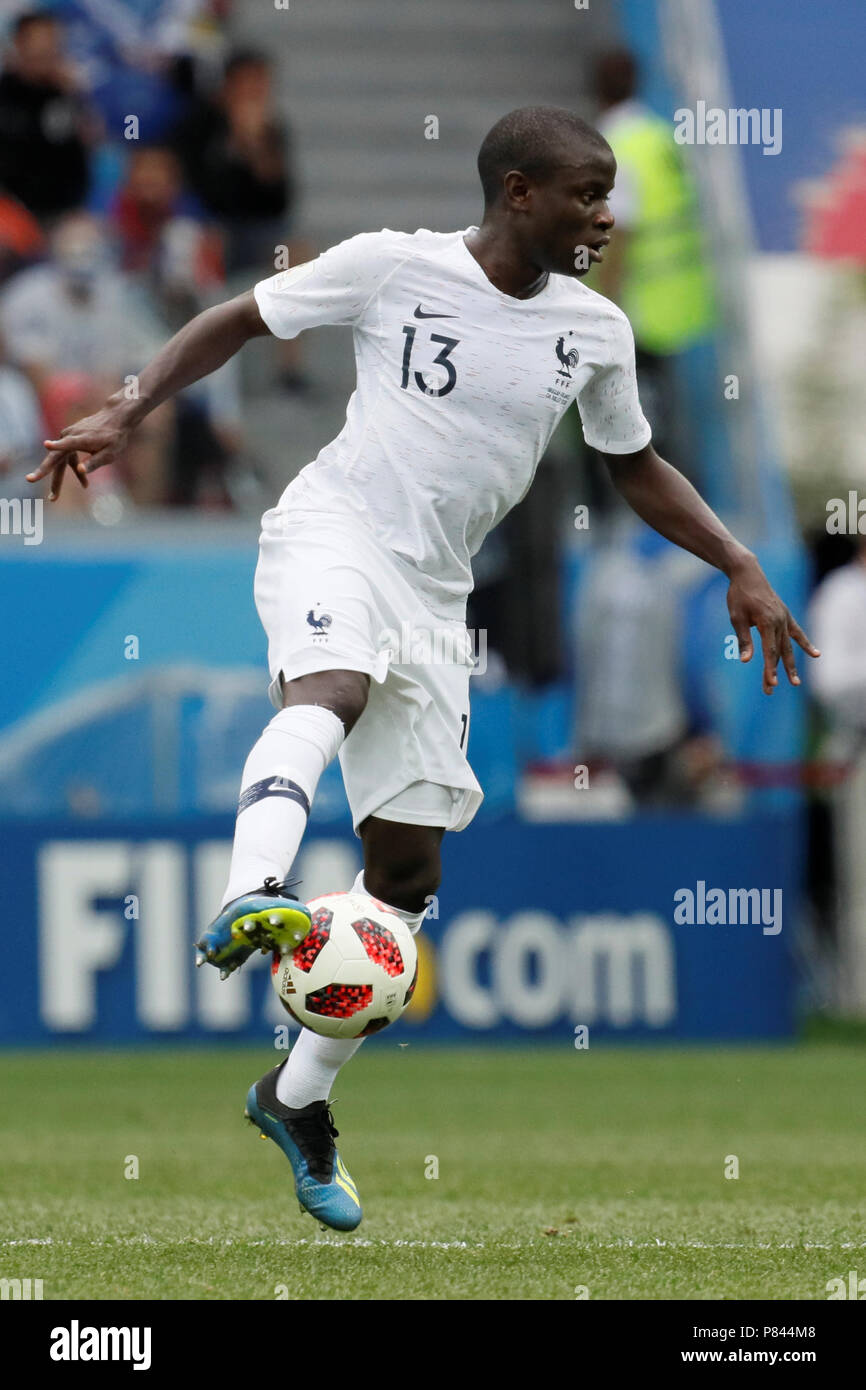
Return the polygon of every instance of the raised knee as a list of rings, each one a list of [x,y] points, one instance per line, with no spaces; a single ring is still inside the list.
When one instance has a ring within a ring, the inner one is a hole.
[[[317,702],[326,705],[343,721],[347,735],[365,710],[369,691],[369,678],[361,673],[346,673],[347,678],[334,686],[333,690]]]
[[[370,678],[365,673],[356,671],[332,671],[328,670],[301,676],[283,685],[283,707],[299,704],[315,704],[331,710],[342,722],[347,735],[362,714],[367,702]]]
[[[403,856],[385,865],[372,864],[365,868],[364,885],[371,895],[390,905],[409,912],[419,912],[424,910],[439,887],[441,880],[441,866],[438,853],[422,853]]]

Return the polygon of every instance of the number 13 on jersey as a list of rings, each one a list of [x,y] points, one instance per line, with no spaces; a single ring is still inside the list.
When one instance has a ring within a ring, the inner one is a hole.
[[[428,385],[423,374],[419,371],[409,372],[417,330],[414,325],[403,325],[405,340],[402,363],[401,389],[409,388],[411,374],[417,387],[423,394],[433,397],[443,397],[452,391],[457,381],[456,369],[450,359],[450,355],[459,344],[460,340],[434,333],[430,335],[430,342],[443,345],[431,364],[444,367],[446,374],[446,381],[439,389]]]

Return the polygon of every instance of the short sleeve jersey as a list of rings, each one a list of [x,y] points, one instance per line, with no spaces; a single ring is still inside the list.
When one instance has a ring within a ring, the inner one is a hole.
[[[259,282],[254,292],[263,321],[278,338],[291,338],[313,325],[345,325],[353,328],[357,378],[343,429],[285,490],[278,508],[347,514],[369,529],[407,571],[431,609],[451,617],[462,610],[472,586],[471,561],[488,533],[525,494],[554,429],[571,402],[577,401],[587,444],[606,453],[627,454],[645,447],[652,435],[637,398],[632,330],[624,314],[613,303],[568,276],[551,275],[540,293],[522,301],[495,288],[464,242],[468,230],[451,233],[365,232],[331,248],[314,260]]]

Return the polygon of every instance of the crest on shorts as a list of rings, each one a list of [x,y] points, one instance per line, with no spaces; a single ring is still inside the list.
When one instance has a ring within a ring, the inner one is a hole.
[[[322,642],[327,640],[328,630],[331,625],[333,620],[331,615],[327,613],[321,613],[317,616],[314,609],[310,609],[307,615],[306,620],[313,632],[313,640]]]

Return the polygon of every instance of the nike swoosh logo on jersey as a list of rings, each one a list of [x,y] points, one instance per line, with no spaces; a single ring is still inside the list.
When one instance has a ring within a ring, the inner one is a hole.
[[[438,311],[428,312],[423,311],[420,303],[414,312],[414,316],[418,319],[437,318],[456,318],[456,314],[443,313]]]

